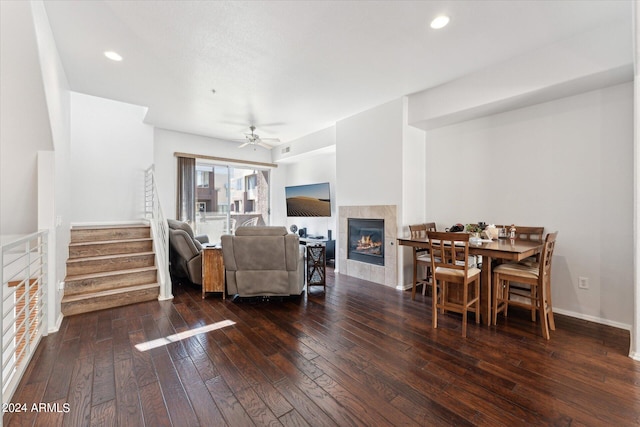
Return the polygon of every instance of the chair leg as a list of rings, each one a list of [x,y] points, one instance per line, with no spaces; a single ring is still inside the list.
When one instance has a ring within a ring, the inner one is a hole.
[[[507,317],[508,313],[508,307],[510,296],[510,281],[508,280],[504,280],[503,282],[504,284],[502,289],[503,295],[504,317]]]
[[[413,284],[411,298],[413,300],[415,300],[415,296],[417,284],[417,268],[418,270],[417,261],[417,250],[414,246],[413,249]]]
[[[468,305],[468,284],[464,282],[463,286],[463,290],[462,313],[462,337],[466,339],[467,327]]]
[[[493,284],[492,307],[492,315],[493,325],[497,324],[498,302],[498,292],[501,286],[500,285],[499,275],[495,274],[497,275],[494,275]]]
[[[546,287],[546,296],[547,306],[546,310],[548,311],[549,320],[548,321],[550,330],[555,330],[555,324],[552,306],[551,294],[550,283],[550,278],[545,285]]]
[[[548,318],[547,313],[547,308],[546,303],[547,299],[545,286],[543,284],[542,289],[538,289],[537,295],[537,299],[536,303],[539,313],[541,321],[541,329],[542,335],[546,340],[550,339]]]
[[[550,337],[547,316],[545,312],[546,310],[543,302],[541,302],[539,312],[541,319],[541,329],[543,337],[548,340]]]
[[[476,298],[475,306],[475,310],[476,324],[480,324],[480,311],[481,313],[480,306],[480,281],[479,276],[475,281],[475,293],[474,298]]]
[[[493,280],[494,284],[493,295],[493,324],[497,324],[497,316],[501,311],[506,318],[507,316],[509,293],[509,281],[501,278],[499,274],[495,274]]]
[[[538,301],[538,293],[537,286],[530,285],[531,291],[531,318],[532,322],[536,322],[536,314],[537,310],[536,301]]]
[[[434,329],[437,328],[437,309],[438,301],[437,282],[435,278],[433,279],[432,290],[432,325]],[[442,289],[441,291],[440,293],[442,297]],[[442,288],[442,284],[441,287]]]
[[[424,269],[425,274],[425,278],[422,283],[423,283],[422,288],[422,295],[425,296],[426,294],[427,283],[429,282],[430,271],[430,267],[426,266]]]

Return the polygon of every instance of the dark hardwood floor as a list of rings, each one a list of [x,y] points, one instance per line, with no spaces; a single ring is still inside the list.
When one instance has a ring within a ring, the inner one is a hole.
[[[199,287],[176,286],[174,301],[144,303],[65,318],[59,332],[43,339],[12,401],[27,406],[27,412],[4,414],[4,425],[135,426],[218,426],[283,425],[287,426],[478,425],[630,426],[640,424],[640,363],[628,358],[629,332],[557,315],[557,328],[549,341],[544,340],[526,311],[510,310],[509,319],[500,318],[497,328],[469,323],[467,339],[461,339],[459,314],[439,316],[439,329],[432,330],[430,300],[419,295],[411,302],[410,294],[330,272],[326,293],[314,286],[311,296],[280,300],[231,302],[213,294],[202,300]],[[219,328],[189,336],[189,332],[210,324]],[[49,403],[32,412],[33,404]],[[146,343],[149,348],[142,351],[135,346]]]

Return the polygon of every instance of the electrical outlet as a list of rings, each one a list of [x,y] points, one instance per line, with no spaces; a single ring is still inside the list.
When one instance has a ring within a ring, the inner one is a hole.
[[[587,277],[579,277],[579,281],[578,286],[580,289],[589,289],[589,282]]]

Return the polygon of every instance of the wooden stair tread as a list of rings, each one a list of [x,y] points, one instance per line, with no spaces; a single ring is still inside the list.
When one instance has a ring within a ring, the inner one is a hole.
[[[150,289],[157,288],[159,289],[159,285],[156,281],[156,283],[119,288],[106,290],[90,293],[80,294],[76,294],[68,296],[66,294],[62,299],[62,303],[69,303],[79,301],[111,296],[126,293]]]
[[[72,247],[77,247],[94,245],[101,244],[115,244],[120,243],[141,242],[145,242],[154,240],[151,237],[147,238],[139,238],[127,239],[113,240],[91,241],[86,241],[70,243],[69,246]]]
[[[120,225],[116,224],[110,225],[95,225],[79,226],[75,226],[71,227],[71,230],[94,230],[111,229],[124,228],[122,229],[129,228],[150,228],[149,224],[140,223],[138,224],[124,224]]]
[[[157,266],[150,266],[148,267],[144,267],[122,270],[117,270],[109,271],[78,275],[70,275],[65,277],[65,281],[67,282],[79,280],[83,280],[101,277],[115,276],[125,274],[143,272],[148,271],[157,270]]]
[[[133,303],[157,299],[160,291],[158,280],[150,224],[143,221],[129,224],[112,224],[77,226],[71,228],[71,238],[69,244],[69,257],[66,262],[67,272],[65,279],[65,292],[61,302],[63,315],[73,315],[128,305]]]
[[[73,263],[79,263],[85,261],[98,261],[102,259],[104,260],[118,258],[123,258],[139,256],[145,256],[154,255],[153,251],[148,252],[140,252],[120,254],[106,255],[86,257],[69,259],[67,262],[68,264]]]

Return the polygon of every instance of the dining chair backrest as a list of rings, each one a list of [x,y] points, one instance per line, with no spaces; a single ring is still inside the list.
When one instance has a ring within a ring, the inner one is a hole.
[[[543,242],[544,227],[520,226],[516,226],[516,240],[523,240]],[[506,228],[508,234],[509,232],[510,225],[497,225],[496,228]]]
[[[422,238],[426,237],[426,229],[425,224],[416,224],[412,225],[409,225],[410,235],[411,238]]]
[[[557,231],[552,233],[548,233],[545,239],[543,249],[540,255],[539,272],[539,278],[544,278],[545,281],[550,279],[551,266],[554,249],[558,232]]]
[[[429,240],[429,249],[432,256],[432,264],[433,268],[444,268],[465,271],[465,277],[469,267],[468,259],[469,255],[469,239],[470,235],[467,233],[445,232],[439,232],[429,231],[427,233]]]
[[[427,231],[436,231],[436,226],[434,221],[429,223],[409,225],[410,233],[412,238],[427,238]]]

